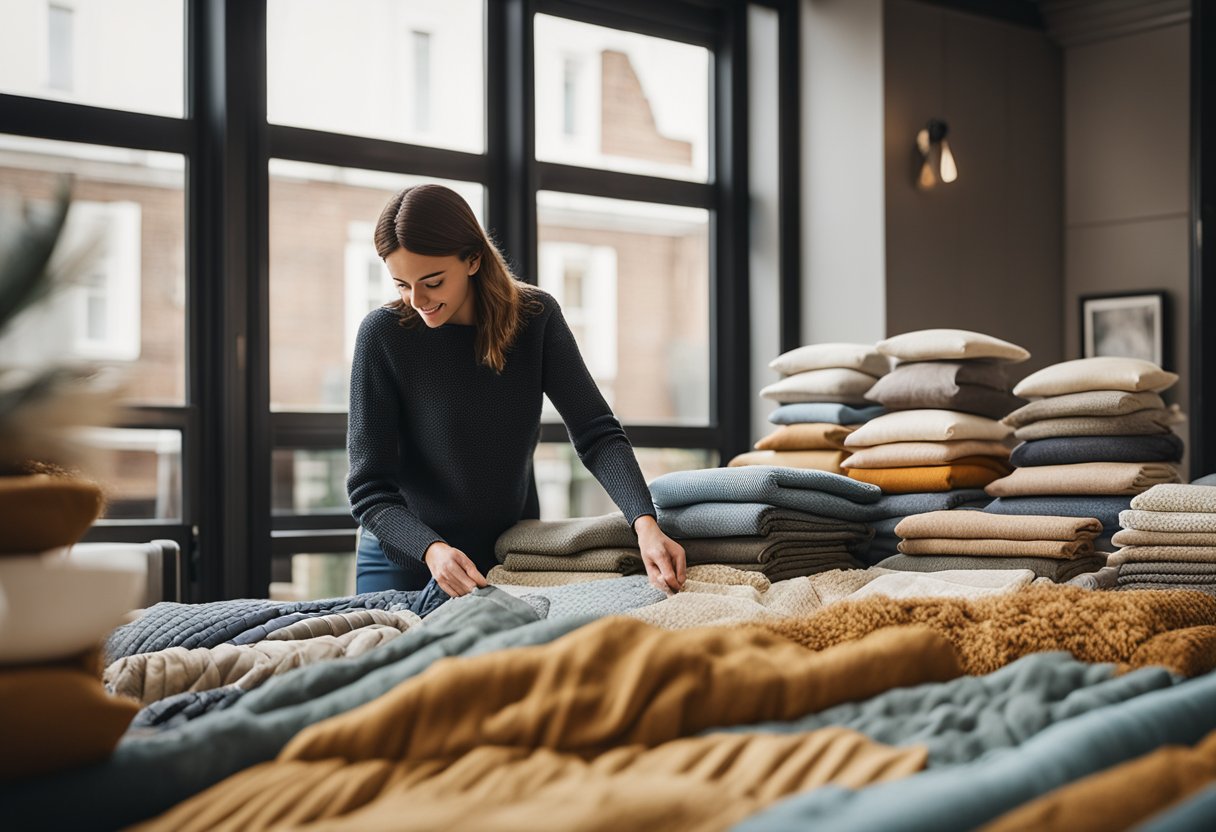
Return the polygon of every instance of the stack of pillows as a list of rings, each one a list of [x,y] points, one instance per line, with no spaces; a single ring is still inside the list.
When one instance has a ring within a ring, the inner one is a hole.
[[[1108,565],[1118,567],[1117,589],[1192,589],[1216,594],[1216,476],[1209,476],[1189,485],[1157,485],[1132,499],[1130,509],[1121,513],[1120,520],[1125,528],[1114,535],[1114,543],[1122,547],[1109,557]]]
[[[1180,482],[1176,463],[1182,459],[1183,443],[1171,430],[1182,419],[1176,408],[1167,408],[1159,393],[1171,387],[1179,377],[1148,361],[1133,358],[1099,357],[1063,362],[1033,373],[1016,386],[1014,393],[1035,400],[1008,415],[1004,420],[1021,442],[1010,457],[1016,471],[987,485],[987,493],[997,499],[985,509],[991,513],[1097,517],[1105,526],[1099,546],[1109,546],[1110,536],[1118,530],[1118,514],[1130,508],[1131,498],[1157,484]]]
[[[840,463],[846,455],[843,442],[855,426],[883,413],[882,408],[869,405],[864,395],[889,369],[889,361],[871,345],[846,343],[825,343],[800,347],[783,354],[769,364],[784,377],[760,390],[760,395],[778,403],[778,407],[770,416],[770,421],[778,427],[755,444],[755,451],[742,454],[729,461],[729,466],[764,465],[815,469],[836,473],[841,473]]]

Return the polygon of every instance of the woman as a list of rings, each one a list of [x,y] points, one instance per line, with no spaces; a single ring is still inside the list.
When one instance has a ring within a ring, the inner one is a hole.
[[[362,527],[357,563],[357,592],[421,588],[432,576],[442,590],[455,598],[486,584],[484,574],[496,563],[493,550],[498,535],[521,519],[540,516],[531,459],[539,437],[543,393],[557,406],[583,464],[599,479],[635,530],[643,563],[654,586],[677,592],[685,580],[684,550],[659,529],[650,495],[628,439],[589,374],[557,303],[545,292],[516,280],[464,200],[449,188],[420,184],[397,193],[383,210],[375,230],[375,244],[400,293],[399,299],[370,313],[359,328],[352,368],[348,435],[350,504]]]

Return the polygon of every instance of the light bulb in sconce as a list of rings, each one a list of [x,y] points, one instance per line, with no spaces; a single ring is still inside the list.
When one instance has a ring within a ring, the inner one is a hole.
[[[916,148],[919,160],[917,180],[917,187],[925,190],[933,188],[940,182],[946,184],[956,181],[958,177],[957,166],[948,143],[945,139],[948,128],[944,120],[932,119],[916,134]]]

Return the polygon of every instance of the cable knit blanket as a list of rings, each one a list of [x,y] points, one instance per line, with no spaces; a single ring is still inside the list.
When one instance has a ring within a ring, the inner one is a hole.
[[[1159,655],[1153,639],[1174,631],[1210,625],[1216,618],[1216,599],[1194,592],[1160,593],[1151,592],[1127,593],[1092,592],[1068,586],[1034,586],[1011,594],[973,601],[946,599],[896,601],[876,598],[833,605],[809,618],[759,625],[815,650],[853,640],[885,627],[916,624],[928,626],[947,637],[957,647],[967,673],[989,673],[1028,653],[1049,650],[1067,650],[1082,661],[1117,662],[1130,666],[1161,664],[1187,676],[1212,669],[1204,663],[1216,659],[1216,649],[1200,660],[1199,666],[1178,666],[1181,656]],[[1210,627],[1213,644],[1216,648],[1216,627]]]
[[[869,538],[870,531],[865,524],[818,516],[810,513],[759,503],[707,502],[657,510],[659,526],[670,536],[680,540],[742,536],[764,536],[778,531],[799,532],[829,532],[837,534],[841,540]]]
[[[1083,573],[1095,571],[1105,565],[1105,556],[1097,555],[1082,556],[1069,559],[1022,557],[967,556],[961,555],[910,555],[898,554],[880,561],[877,566],[892,570],[918,572],[935,572],[947,570],[982,570],[986,569],[1005,570],[1030,570],[1038,577],[1048,578],[1056,582],[1065,582]]]

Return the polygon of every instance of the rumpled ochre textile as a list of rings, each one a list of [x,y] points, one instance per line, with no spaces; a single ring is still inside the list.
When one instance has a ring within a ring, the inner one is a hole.
[[[100,650],[95,650],[74,659],[40,665],[9,666],[0,670],[0,780],[37,777],[101,762],[109,756],[139,709],[138,703],[106,694],[99,677]]]
[[[1119,513],[1119,524],[1125,528],[1150,532],[1191,533],[1216,534],[1216,514],[1204,512],[1183,512],[1145,511],[1130,509]]]
[[[1132,510],[1150,511],[1216,513],[1216,487],[1190,484],[1172,484],[1156,486],[1132,499],[1131,506]]]
[[[1080,464],[1040,466],[1017,469],[1007,476],[990,483],[985,490],[990,496],[999,497],[1062,495],[1127,495],[1138,494],[1159,483],[1176,483],[1179,478],[1178,471],[1173,465],[1162,463],[1120,463],[1095,462]]]
[[[149,829],[248,828],[356,808],[401,783],[407,765],[423,767],[423,776],[438,774],[454,760],[487,745],[519,750],[520,755],[542,749],[586,755],[606,754],[621,746],[655,747],[711,727],[793,718],[842,702],[864,699],[891,688],[957,678],[962,672],[955,650],[944,638],[923,628],[896,628],[815,654],[759,628],[708,628],[671,632],[617,616],[587,625],[547,645],[495,652],[459,660],[439,660],[426,673],[399,685],[366,705],[302,730],[281,752],[276,762],[247,770],[190,799],[143,828]],[[384,824],[428,823],[408,802],[409,812],[388,811]],[[288,785],[301,782],[302,763],[329,767],[298,794]],[[475,778],[461,776],[461,805],[479,804]],[[609,806],[581,794],[579,802],[610,815]],[[670,790],[661,793],[665,805],[677,798]]]
[[[1029,569],[1039,577],[1058,582],[1068,581],[1083,573],[1096,571],[1106,565],[1106,555],[1098,554],[1067,559],[1032,557],[1007,557],[952,555],[913,555],[897,554],[879,561],[878,566],[898,571],[933,572],[948,570],[1009,569]]]
[[[997,515],[974,511],[937,511],[908,516],[894,527],[894,533],[905,539],[926,538],[958,538],[1000,540],[1042,540],[1065,541],[1092,540],[1103,532],[1103,524],[1095,518],[1062,517],[1042,515]]]
[[[80,539],[103,510],[104,500],[101,490],[96,484],[69,476],[54,476],[46,474],[34,474],[23,476],[0,476],[0,529],[4,529],[0,541],[0,555],[36,553],[59,547],[72,545]]]
[[[800,423],[779,426],[775,430],[755,443],[754,448],[758,450],[790,451],[799,450],[843,450],[843,441],[855,428],[829,423]]]
[[[354,610],[312,618],[308,618],[275,630],[265,637],[269,641],[286,641],[313,638],[323,636],[340,636],[358,629],[374,625],[391,627],[401,632],[421,624],[421,617],[410,611],[393,612],[377,609]]]
[[[1011,594],[973,601],[943,599],[899,601],[879,598],[836,604],[811,617],[757,625],[817,651],[856,639],[883,628],[905,625],[925,625],[944,635],[958,648],[966,673],[989,673],[1028,653],[1049,650],[1067,650],[1082,661],[1127,663],[1133,667],[1138,650],[1152,638],[1164,632],[1207,625],[1216,619],[1216,598],[1197,592],[1095,592],[1068,586],[1031,586]],[[1166,655],[1153,662],[1175,670],[1171,656]]]
[[[485,576],[488,584],[536,587],[549,587],[623,577],[620,572],[585,572],[551,571],[534,572],[509,570],[501,566],[495,566]]]
[[[935,555],[959,555],[981,557],[1035,557],[1061,559],[1070,559],[1090,555],[1095,551],[1092,539],[1075,541],[1039,540],[972,539],[960,538],[917,538],[903,540],[898,545],[898,551],[903,554],[916,556]]]
[[[372,625],[337,636],[323,636],[289,641],[267,640],[245,645],[222,644],[216,647],[190,649],[179,647],[125,657],[116,661],[106,668],[103,680],[110,692],[148,704],[181,692],[209,690],[227,685],[235,685],[247,690],[257,687],[273,676],[304,666],[334,659],[361,655],[401,635],[402,628],[388,625]]]
[[[849,455],[846,451],[832,450],[762,450],[742,453],[732,458],[727,465],[732,468],[755,465],[774,466],[825,471],[838,474],[841,470],[840,463]]]
[[[722,830],[784,796],[830,783],[860,787],[907,776],[923,769],[927,755],[923,747],[892,748],[874,742],[853,731],[833,727],[789,737],[763,734],[721,734],[676,740],[651,749],[639,744],[618,748],[588,760],[572,753],[491,746],[478,748],[454,761],[398,762],[377,759],[351,765],[340,759],[272,763],[250,771],[273,782],[274,795],[262,803],[247,796],[244,805],[194,804],[190,813],[180,806],[146,828],[209,829],[262,829],[321,822],[330,830],[494,829],[524,832],[539,829],[616,831],[639,829]]]
[[[1029,403],[1006,416],[1002,421],[1015,429],[1040,420],[1075,417],[1118,416],[1150,409],[1165,409],[1165,403],[1158,394],[1146,391],[1137,393],[1111,390],[1096,390],[1043,398]]]
[[[1099,416],[1046,419],[1030,423],[1013,431],[1015,438],[1024,441],[1060,437],[1089,436],[1136,436],[1169,434],[1173,426],[1183,420],[1180,413],[1173,409],[1150,409],[1119,416]]]
[[[1119,666],[1122,671],[1145,666],[1165,666],[1185,677],[1191,678],[1210,672],[1216,665],[1216,625],[1203,625],[1164,632],[1151,638],[1138,648],[1130,661]]]
[[[1011,832],[1028,829],[1067,832],[1104,832],[1115,829],[1125,829],[1149,818],[1171,804],[1199,791],[1216,781],[1216,734],[1210,734],[1193,748],[1167,746],[1149,754],[1071,783],[1009,812],[982,828],[984,832]]]
[[[968,488],[981,488],[1008,473],[1011,468],[1003,460],[991,457],[964,457],[947,465],[877,469],[849,469],[849,476],[860,481],[877,485],[886,493],[908,493],[939,492]]]
[[[637,548],[606,548],[589,550],[569,555],[551,555],[511,552],[503,557],[501,566],[512,571],[534,571],[538,572],[551,571],[592,572],[615,572],[621,574],[637,574],[644,570],[640,552]]]
[[[526,554],[566,556],[589,550],[637,548],[637,538],[632,528],[620,512],[600,516],[551,521],[523,520],[503,532],[495,542],[495,555],[501,564],[508,554]]]
[[[857,449],[841,463],[844,468],[889,468],[943,465],[965,457],[984,456],[1005,460],[1009,458],[1010,450],[1003,442],[992,440],[950,440],[938,442],[896,442]]]
[[[1126,546],[1111,554],[1108,560],[1108,565],[1117,565],[1144,562],[1210,564],[1216,564],[1216,547],[1192,546],[1157,546],[1144,545],[1140,546]]]
[[[1119,546],[1188,547],[1216,547],[1216,532],[1195,532],[1191,533],[1181,532],[1176,533],[1144,531],[1136,529],[1122,529],[1112,537],[1112,543]]]

